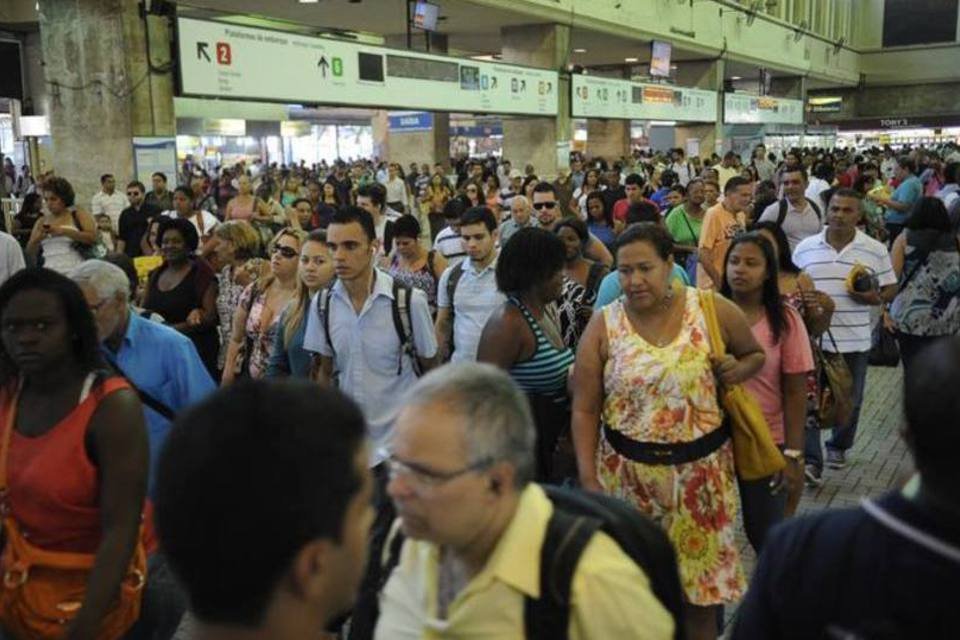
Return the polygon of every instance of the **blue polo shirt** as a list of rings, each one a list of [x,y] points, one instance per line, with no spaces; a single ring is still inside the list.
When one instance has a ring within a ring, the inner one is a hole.
[[[143,318],[130,308],[128,326],[118,352],[114,353],[102,343],[101,349],[107,360],[116,366],[131,383],[177,413],[201,400],[217,387],[200,359],[193,342],[183,334],[165,325]],[[148,494],[152,496],[155,480],[156,464],[164,441],[170,428],[170,421],[159,413],[144,404],[144,411],[148,432],[150,452],[150,466]]]
[[[894,192],[891,198],[893,201],[906,204],[912,207],[922,197],[923,191],[922,183],[918,177],[912,175],[901,183]],[[904,224],[910,214],[910,208],[905,212],[900,212],[888,207],[885,216],[886,222],[894,224]]]
[[[619,272],[614,270],[603,278],[599,287],[597,298],[594,304],[594,309],[598,310],[619,298],[623,294],[619,279]],[[678,281],[685,286],[690,286],[690,280],[684,269],[678,264],[674,264],[672,271],[672,281]]]

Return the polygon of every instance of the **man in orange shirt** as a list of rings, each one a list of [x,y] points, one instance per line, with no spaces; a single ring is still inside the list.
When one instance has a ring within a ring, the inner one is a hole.
[[[724,189],[724,199],[706,212],[699,241],[699,257],[697,277],[697,287],[718,290],[722,279],[723,265],[727,251],[734,237],[745,231],[746,219],[745,211],[752,198],[752,188],[747,180],[739,176],[734,176],[728,180]]]

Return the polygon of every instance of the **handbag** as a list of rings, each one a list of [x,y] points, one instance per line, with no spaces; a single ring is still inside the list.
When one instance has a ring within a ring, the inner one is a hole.
[[[853,378],[845,359],[841,353],[824,351],[821,336],[820,344],[814,343],[813,354],[821,374],[817,413],[820,428],[830,428],[847,423],[852,415],[853,409]],[[836,349],[836,343],[829,329],[827,335]]]
[[[92,244],[88,244],[77,241],[71,242],[71,248],[77,252],[84,260],[99,259],[103,259],[108,253],[107,248],[99,238],[99,231],[97,240]],[[75,210],[71,210],[71,215],[74,223],[78,230],[82,230]]]
[[[756,399],[740,385],[730,385],[719,389],[719,400],[729,420],[732,433],[735,465],[738,476],[745,480],[754,480],[768,477],[783,469],[786,465],[785,459],[773,440],[770,428]],[[710,291],[700,291],[700,298],[712,351],[715,356],[724,356],[725,349],[716,312],[714,294]]]
[[[870,366],[897,367],[900,361],[900,354],[897,342],[895,336],[885,328],[882,316],[877,322],[873,329],[872,336],[872,343],[868,358]]]
[[[5,497],[2,505],[4,545],[0,565],[4,569],[0,591],[0,624],[11,637],[41,640],[62,638],[84,602],[90,572],[95,562],[95,554],[44,550],[32,545],[21,531],[6,502],[8,460],[11,435],[15,424],[18,392],[12,397],[0,453],[0,496]],[[98,640],[119,640],[139,618],[147,567],[142,528],[127,573],[120,585],[118,596],[101,621],[97,636]]]

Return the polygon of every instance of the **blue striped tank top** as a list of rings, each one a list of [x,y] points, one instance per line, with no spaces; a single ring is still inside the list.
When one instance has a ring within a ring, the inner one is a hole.
[[[536,339],[536,349],[530,358],[517,362],[510,368],[509,373],[520,388],[527,393],[535,393],[558,396],[565,396],[569,366],[573,364],[575,357],[573,351],[568,348],[558,349],[547,339],[538,322],[519,299],[511,297],[507,300],[520,310]]]

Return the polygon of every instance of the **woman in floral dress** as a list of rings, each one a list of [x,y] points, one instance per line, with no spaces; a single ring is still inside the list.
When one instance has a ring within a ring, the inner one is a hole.
[[[764,355],[741,311],[728,301],[717,296],[716,309],[728,356],[713,358],[697,290],[672,284],[672,239],[663,227],[644,223],[629,228],[618,241],[617,262],[624,296],[593,316],[580,343],[574,370],[573,434],[581,485],[628,500],[664,528],[677,551],[681,580],[688,605],[686,613],[687,636],[693,640],[717,637],[717,605],[735,602],[745,591],[745,578],[734,537],[738,498],[732,447],[717,398],[718,383],[736,385],[756,373],[763,365]]]

